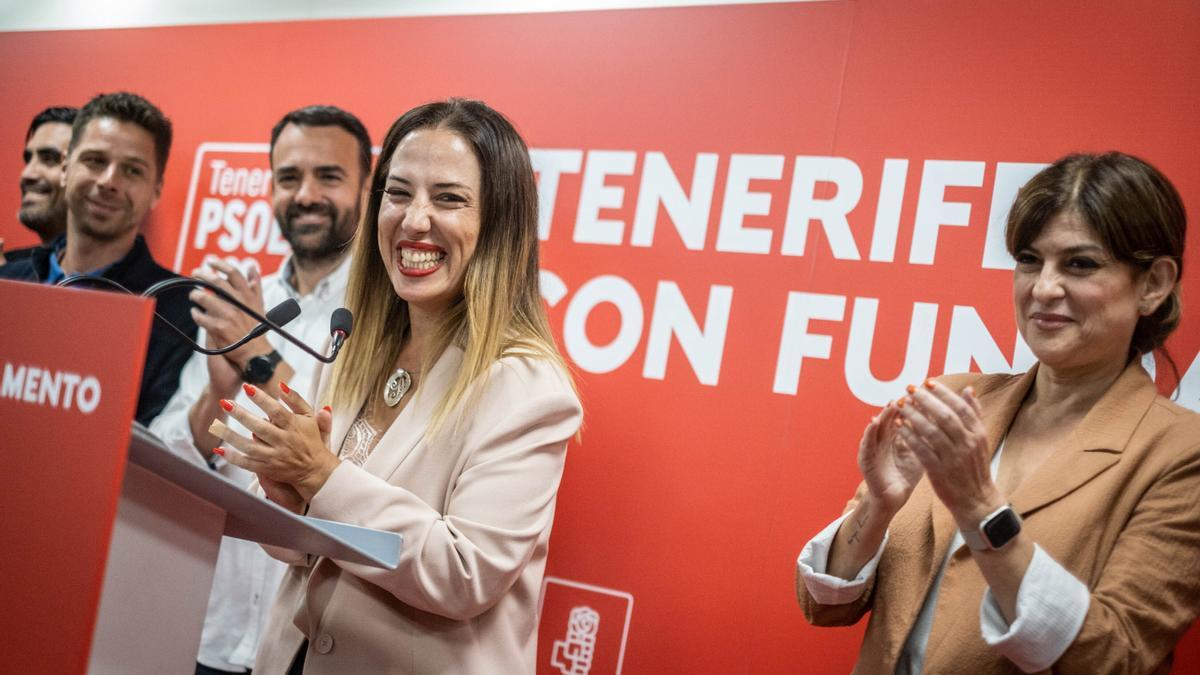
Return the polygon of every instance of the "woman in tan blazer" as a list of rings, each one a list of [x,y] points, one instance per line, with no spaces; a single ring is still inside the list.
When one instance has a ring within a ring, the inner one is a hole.
[[[268,673],[534,673],[536,610],[566,443],[580,429],[581,409],[565,366],[554,345],[538,289],[536,190],[526,145],[506,119],[480,102],[453,99],[412,109],[393,124],[383,144],[352,266],[346,301],[358,324],[334,368],[319,375],[319,400],[330,405],[316,411],[297,393],[282,387],[280,402],[264,392],[247,391],[268,419],[233,405],[231,413],[255,435],[231,440],[230,461],[255,472],[268,499],[312,516],[398,532],[404,536],[401,564],[391,571],[279,550],[268,551],[291,565],[273,606],[254,671]]]
[[[885,407],[867,426],[858,454],[863,481],[843,516],[807,543],[798,560],[797,595],[807,618],[816,625],[848,625],[871,613],[856,673],[1005,673],[1009,672],[1118,673],[1167,672],[1175,644],[1200,611],[1200,416],[1161,397],[1140,362],[1143,355],[1160,348],[1181,317],[1178,287],[1187,221],[1173,186],[1155,168],[1126,154],[1066,156],[1037,175],[1021,190],[1010,213],[1005,243],[1015,258],[1014,301],[1017,323],[1039,363],[1025,375],[955,375],[909,387],[909,395]]]

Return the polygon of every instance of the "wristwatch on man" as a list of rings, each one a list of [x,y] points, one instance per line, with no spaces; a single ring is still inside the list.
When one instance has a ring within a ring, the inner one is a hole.
[[[247,363],[242,374],[242,378],[246,383],[254,385],[262,385],[270,381],[274,374],[276,368],[283,358],[275,349],[267,354],[253,357]]]
[[[1000,549],[1016,537],[1021,530],[1021,519],[1010,505],[1005,505],[985,517],[979,524],[976,530],[960,530],[965,542],[970,549],[979,551]]]

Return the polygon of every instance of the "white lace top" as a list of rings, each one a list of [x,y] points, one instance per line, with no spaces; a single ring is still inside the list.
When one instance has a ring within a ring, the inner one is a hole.
[[[379,430],[372,426],[367,419],[367,408],[365,405],[349,429],[344,439],[339,452],[339,457],[361,467],[369,456],[381,434]]]

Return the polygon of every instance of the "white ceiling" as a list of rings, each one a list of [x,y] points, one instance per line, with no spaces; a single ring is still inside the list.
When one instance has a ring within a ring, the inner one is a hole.
[[[336,2],[324,0],[0,0],[0,31],[60,30],[283,21],[379,17],[583,11],[614,9],[711,5],[757,4],[818,0],[528,0],[347,0]]]

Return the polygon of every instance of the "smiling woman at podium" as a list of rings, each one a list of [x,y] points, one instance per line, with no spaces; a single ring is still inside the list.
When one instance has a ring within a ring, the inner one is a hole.
[[[270,552],[291,565],[272,610],[254,670],[267,673],[450,672],[535,672],[536,608],[567,441],[578,432],[583,415],[571,379],[552,339],[538,287],[537,199],[527,147],[507,119],[481,102],[453,99],[414,108],[395,121],[384,141],[352,267],[347,303],[358,323],[337,364],[318,376],[320,411],[283,385],[280,392],[246,391],[266,416],[223,402],[255,437],[230,437],[226,459],[257,474],[265,496],[290,509],[315,517],[401,533],[404,547],[398,568],[390,571],[275,549]]]

